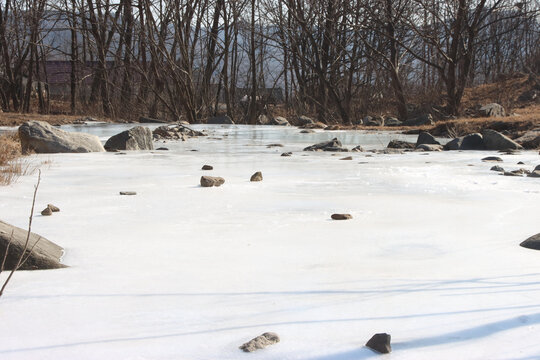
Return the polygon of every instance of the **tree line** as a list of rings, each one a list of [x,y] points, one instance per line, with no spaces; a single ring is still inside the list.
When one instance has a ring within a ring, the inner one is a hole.
[[[449,115],[459,115],[462,110],[462,100],[466,86],[494,82],[502,76],[518,72],[540,73],[540,30],[538,1],[490,0],[118,0],[0,0],[0,106],[6,111],[47,113],[50,108],[48,61],[63,60],[69,64],[69,89],[66,100],[73,114],[91,109],[109,117],[124,118],[141,115],[172,120],[185,119],[190,122],[197,122],[219,113],[225,113],[237,122],[254,123],[259,115],[270,111],[271,89],[281,89],[283,95],[281,108],[288,113],[310,114],[327,123],[349,123],[368,113],[390,111],[401,119],[410,118],[412,109],[410,103],[438,105]]]

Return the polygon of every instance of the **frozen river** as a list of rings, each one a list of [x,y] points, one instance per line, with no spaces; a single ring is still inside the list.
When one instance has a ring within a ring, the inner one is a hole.
[[[66,249],[63,261],[70,268],[48,271],[16,273],[0,303],[0,359],[181,359],[192,360],[243,359],[354,360],[380,357],[362,345],[376,332],[392,334],[392,359],[491,359],[539,360],[540,356],[540,252],[517,246],[526,238],[540,232],[540,179],[500,176],[480,159],[491,154],[502,157],[504,169],[533,168],[540,163],[538,151],[525,151],[518,155],[503,155],[492,152],[457,152],[384,154],[358,153],[341,154],[301,152],[303,147],[337,136],[347,147],[382,148],[392,139],[415,141],[417,136],[353,131],[318,131],[313,134],[300,134],[297,128],[197,125],[196,130],[207,129],[209,136],[181,142],[155,143],[155,147],[166,146],[170,151],[111,153],[33,155],[29,160],[37,166],[44,162],[33,230]],[[36,174],[21,177],[14,185],[0,188],[0,219],[25,228]],[[237,346],[266,331],[279,333],[280,343],[251,354],[243,354]],[[102,140],[132,125],[63,126],[62,129],[96,133]],[[225,177],[226,183],[218,188],[202,188],[197,185],[202,174]],[[38,214],[50,202],[62,210],[47,218]],[[331,221],[331,213],[352,213],[352,221]],[[248,182],[251,174],[261,170],[264,180],[258,183]],[[118,191],[137,191],[137,196],[121,197]],[[200,171],[203,164],[213,165],[214,171]],[[286,151],[294,152],[291,157],[280,157]],[[338,160],[351,154],[353,161]],[[266,147],[277,142],[284,147]]]

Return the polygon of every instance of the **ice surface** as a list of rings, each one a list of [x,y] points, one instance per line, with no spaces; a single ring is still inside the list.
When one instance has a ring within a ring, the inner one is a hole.
[[[346,146],[383,147],[392,138],[414,141],[416,137],[382,133],[318,131],[314,134],[301,134],[294,128],[233,126],[194,127],[208,129],[209,137],[155,144],[171,151],[77,154],[33,155],[30,160],[43,170],[33,230],[67,249],[63,261],[71,267],[54,271],[17,272],[0,302],[0,359],[244,359],[354,360],[380,357],[362,346],[374,333],[385,332],[392,334],[392,359],[540,359],[540,252],[519,247],[519,242],[540,231],[540,179],[500,176],[479,160],[488,155],[502,156],[504,169],[532,168],[540,163],[537,151],[508,156],[489,152],[408,153],[401,155],[352,154],[354,161],[338,161],[343,154],[301,152],[302,147],[337,136]],[[35,174],[0,190],[0,219],[18,226],[26,227]],[[282,342],[251,354],[244,354],[237,346],[267,331],[278,333]],[[63,126],[62,129],[93,132],[104,139],[131,126]],[[202,174],[225,177],[226,183],[218,188],[201,188],[198,184]],[[38,214],[50,202],[62,210],[47,218]],[[352,213],[352,221],[331,221],[331,213]],[[264,181],[252,183],[248,180],[255,171],[262,171]],[[137,191],[137,196],[121,197],[118,191]],[[202,164],[214,165],[214,171],[200,171]],[[270,143],[282,143],[285,147],[267,148]],[[293,151],[293,157],[280,157],[284,151]]]

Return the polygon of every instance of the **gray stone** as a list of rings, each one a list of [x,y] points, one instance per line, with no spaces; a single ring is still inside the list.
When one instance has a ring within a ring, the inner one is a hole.
[[[419,145],[425,144],[429,144],[440,145],[440,143],[436,140],[434,136],[427,132],[421,132],[418,137],[417,140],[416,144],[417,148]]]
[[[390,126],[388,127],[398,126],[402,126],[403,124],[403,122],[394,117],[386,117],[384,120],[384,126]]]
[[[268,143],[267,148],[280,147],[284,147],[284,145],[282,144],[276,143],[272,143],[274,144],[269,144]]]
[[[503,175],[506,176],[515,176],[522,177],[523,175],[524,174],[519,172],[513,171],[507,171],[503,172]]]
[[[207,136],[205,133],[191,129],[183,124],[176,125],[166,126],[161,126],[155,129],[152,133],[155,140],[180,140],[185,141],[187,138],[192,137]]]
[[[380,116],[366,116],[363,120],[363,124],[366,126],[383,126],[384,124],[384,119]]]
[[[503,160],[502,158],[494,156],[490,156],[480,159],[484,162],[502,162]]]
[[[137,193],[133,191],[120,191],[119,194],[121,195],[128,196],[132,196],[137,195]]]
[[[535,170],[531,172],[528,176],[528,177],[539,178],[540,178],[540,170]]]
[[[297,120],[296,126],[304,126],[312,124],[314,124],[314,121],[310,118],[306,116],[299,116]]]
[[[520,242],[520,246],[530,249],[536,250],[540,250],[540,233],[537,234],[532,236],[527,239],[521,243]]]
[[[251,182],[255,182],[262,181],[263,179],[262,173],[259,171],[258,171],[251,176],[250,180]]]
[[[363,125],[363,119],[359,118],[354,118],[352,121],[352,125]]]
[[[538,171],[536,170],[540,171],[540,165],[537,165],[534,169],[534,171]]]
[[[209,165],[203,165],[202,168],[202,170],[213,170],[213,166]]]
[[[26,254],[31,250],[28,260],[18,269],[23,270],[38,270],[62,268],[67,267],[60,262],[64,252],[62,248],[43,237],[34,233],[30,233],[28,244],[26,248]],[[3,259],[3,255],[7,253],[4,270],[11,270],[16,267],[18,260],[25,249],[25,245],[28,235],[28,231],[11,225],[4,222],[0,221],[0,254],[3,254],[0,263]]]
[[[392,351],[391,346],[391,335],[386,333],[378,333],[373,335],[371,339],[367,342],[365,346],[375,351],[382,354],[390,353]]]
[[[507,149],[516,150],[523,149],[523,147],[514,141],[502,134],[496,131],[489,129],[484,129],[482,133],[485,147],[488,150],[509,150]]]
[[[52,204],[48,204],[47,207],[53,212],[60,212],[60,209],[56,206]]]
[[[398,149],[414,149],[416,146],[416,144],[414,143],[400,140],[394,139],[395,140],[391,140],[387,146],[387,148]]]
[[[284,152],[286,153],[282,153],[281,156],[284,157],[288,157],[292,156],[292,152]]]
[[[290,126],[290,124],[286,118],[279,116],[272,118],[270,122],[271,125],[282,126]]]
[[[443,146],[439,144],[421,144],[416,147],[417,150],[428,151],[441,151],[443,150]]]
[[[447,143],[444,147],[447,150],[485,150],[484,142],[482,134],[477,133],[473,133],[462,137],[456,138]]]
[[[46,207],[43,211],[42,209],[41,215],[46,216],[51,216],[53,213],[52,209],[51,209],[48,207]]]
[[[262,114],[257,117],[256,125],[270,125],[270,118],[266,115]]]
[[[322,151],[341,152],[345,152],[349,150],[347,149],[342,147],[342,143],[336,138],[332,139],[332,140],[315,144],[311,146],[304,148],[304,151]]]
[[[434,123],[433,118],[431,114],[425,114],[415,118],[409,119],[403,122],[403,126],[417,126],[434,125]]]
[[[360,145],[357,146],[350,150],[353,152],[363,152],[364,150],[362,146]]]
[[[160,147],[155,150],[159,151],[169,151],[169,149],[165,147]]]
[[[504,173],[505,172],[504,168],[501,167],[497,165],[494,166],[490,168],[491,171],[502,172]]]
[[[303,134],[311,133],[315,133],[315,131],[311,129],[304,129],[299,132]]]
[[[115,135],[108,139],[104,147],[107,151],[128,150],[153,150],[153,137],[152,132],[149,128],[140,126],[135,127]]]
[[[483,106],[479,109],[479,115],[485,117],[502,117],[507,116],[505,112],[504,107],[499,104],[495,103],[491,103]]]
[[[39,121],[29,121],[19,127],[18,132],[23,152],[35,151],[37,153],[76,153],[101,152],[105,151],[98,137],[90,134],[73,132],[67,132],[56,128],[45,122]]]
[[[200,183],[202,187],[214,187],[212,186],[218,187],[224,183],[225,181],[222,177],[202,176],[200,180]]]
[[[352,156],[347,156],[349,157],[340,158],[339,160],[353,160]]]
[[[207,123],[210,124],[234,124],[234,122],[229,116],[225,115],[220,115],[222,116],[216,116],[209,119],[208,119]]]
[[[533,130],[527,132],[520,137],[514,140],[516,142],[522,145],[524,149],[536,149],[540,147],[540,130]]]
[[[257,350],[266,348],[268,346],[278,343],[280,340],[279,336],[275,333],[271,332],[267,332],[263,334],[254,338],[248,342],[238,347],[245,352],[252,352]]]
[[[337,214],[332,214],[331,217],[334,220],[347,220],[352,219],[352,215],[350,214],[339,214],[335,213]]]

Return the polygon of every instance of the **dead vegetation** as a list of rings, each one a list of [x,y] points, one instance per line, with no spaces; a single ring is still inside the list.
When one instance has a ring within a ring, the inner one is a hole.
[[[20,176],[29,173],[30,163],[21,155],[21,146],[18,137],[15,133],[9,133],[0,135],[0,185],[8,185],[15,181]]]

